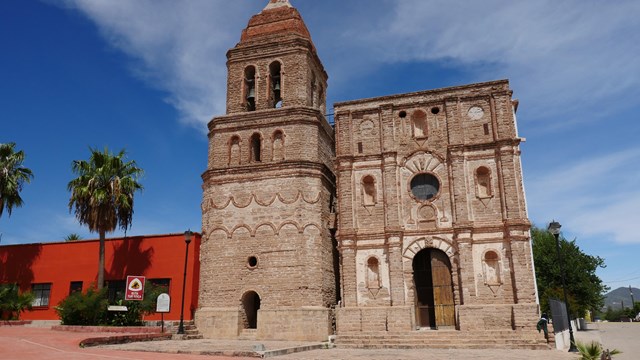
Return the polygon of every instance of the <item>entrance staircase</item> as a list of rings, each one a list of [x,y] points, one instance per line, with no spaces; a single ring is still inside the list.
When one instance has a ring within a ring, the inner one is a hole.
[[[335,342],[338,348],[387,349],[434,348],[446,349],[450,348],[463,349],[532,349],[541,350],[550,348],[543,336],[535,331],[513,331],[509,330],[491,331],[467,331],[463,332],[454,330],[420,330],[411,332],[367,332],[339,334]]]
[[[175,322],[171,324],[170,331],[173,334],[172,339],[177,340],[184,340],[203,339],[203,335],[199,333],[199,332],[193,321],[184,321],[184,334],[177,334],[179,326],[179,322]]]

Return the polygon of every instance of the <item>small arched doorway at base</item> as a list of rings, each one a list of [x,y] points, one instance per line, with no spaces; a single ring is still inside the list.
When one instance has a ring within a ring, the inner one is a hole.
[[[252,291],[248,291],[242,296],[241,305],[241,328],[246,329],[257,329],[257,313],[260,308],[260,297],[256,292]]]
[[[429,328],[434,329],[455,327],[455,304],[453,294],[453,287],[451,273],[451,264],[447,255],[442,250],[428,248],[422,250],[416,254],[413,260],[413,276],[415,288],[416,325],[421,328]]]

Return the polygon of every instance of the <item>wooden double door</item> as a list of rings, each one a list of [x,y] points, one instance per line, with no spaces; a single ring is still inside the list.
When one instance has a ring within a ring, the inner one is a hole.
[[[436,249],[423,249],[414,257],[413,264],[413,274],[415,287],[416,303],[416,317],[417,325],[421,327],[428,327],[433,329],[455,327],[455,306],[453,294],[453,287],[451,273],[451,265],[448,256],[443,251]]]

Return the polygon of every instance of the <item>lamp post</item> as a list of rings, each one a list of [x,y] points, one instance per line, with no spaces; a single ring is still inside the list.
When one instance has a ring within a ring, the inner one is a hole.
[[[555,238],[558,261],[560,265],[561,276],[563,292],[564,300],[566,308],[567,314],[568,325],[570,337],[570,343],[569,352],[576,352],[578,351],[576,347],[571,323],[570,314],[569,304],[567,296],[565,274],[563,258],[560,251],[560,243],[559,239],[561,224],[553,220],[548,226],[548,230]]]
[[[178,330],[176,334],[184,334],[184,303],[185,299],[186,281],[187,270],[188,254],[189,245],[191,241],[191,237],[192,233],[189,229],[184,233],[186,246],[185,255],[184,269],[183,282],[182,293],[181,306],[180,321]]]

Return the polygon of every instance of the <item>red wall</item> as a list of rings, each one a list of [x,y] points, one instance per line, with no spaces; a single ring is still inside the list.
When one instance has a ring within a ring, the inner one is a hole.
[[[35,308],[20,315],[22,320],[58,320],[54,307],[69,294],[70,281],[83,281],[83,291],[97,281],[97,275],[99,244],[98,240],[0,246],[0,283],[18,283],[23,291],[31,289],[33,283],[51,283],[51,293],[48,307]],[[156,278],[171,279],[169,293],[171,300],[170,313],[164,314],[165,320],[179,320],[184,270],[185,248],[184,234],[154,235],[109,239],[105,240],[105,280],[125,280],[128,275],[146,276],[147,280]],[[190,320],[197,307],[197,299],[199,280],[199,254],[201,234],[193,233],[188,256],[184,312],[184,318]],[[160,314],[145,316],[145,320],[160,320]]]

